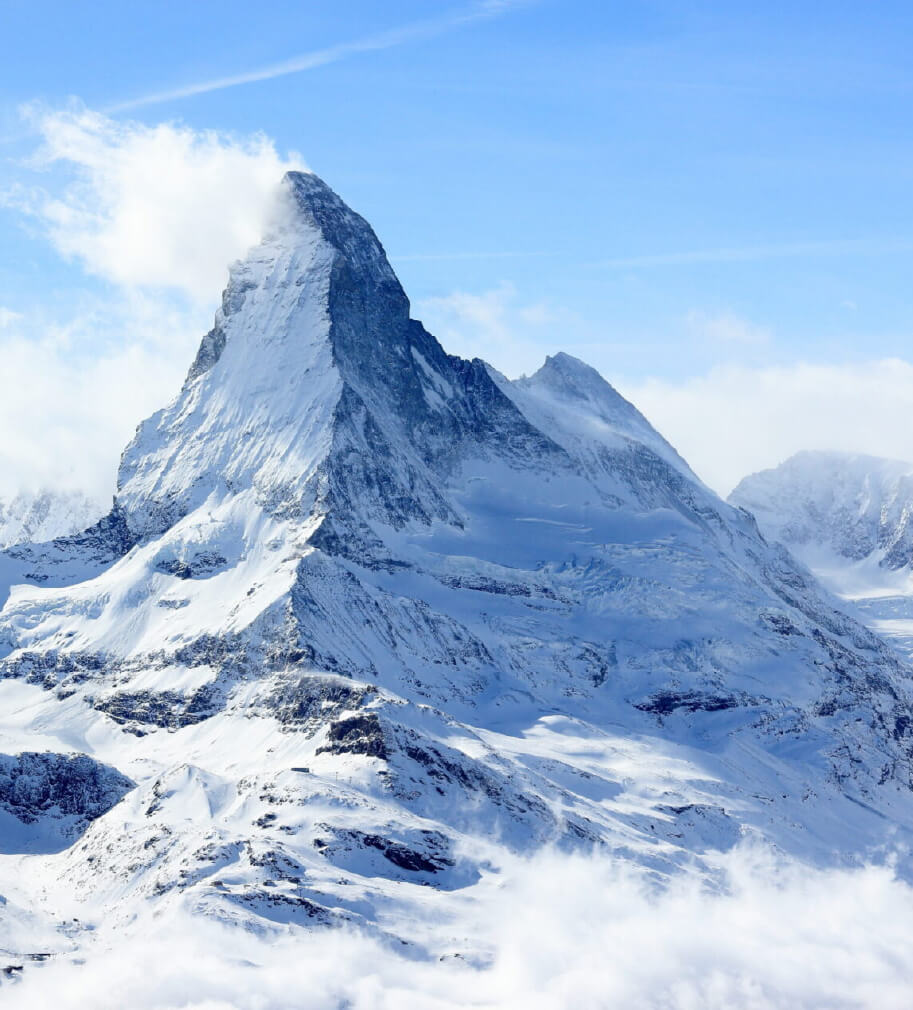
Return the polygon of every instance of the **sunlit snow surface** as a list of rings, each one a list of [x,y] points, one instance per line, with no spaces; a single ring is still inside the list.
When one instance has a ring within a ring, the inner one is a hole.
[[[835,993],[866,997],[879,983],[887,1001],[910,979],[892,954],[910,919],[870,912],[868,961],[851,976],[843,953],[859,936],[848,905],[864,892],[889,915],[906,900],[912,822],[910,670],[895,652],[846,613],[784,549],[763,539],[750,515],[719,501],[633,407],[582,362],[557,354],[534,376],[512,383],[481,362],[451,358],[408,312],[408,303],[371,229],[313,175],[287,178],[288,217],[233,273],[220,310],[177,399],[142,425],[123,455],[114,510],[86,533],[0,553],[0,753],[88,754],[81,779],[55,772],[0,784],[0,814],[24,826],[0,834],[0,923],[15,996],[56,1006],[534,1006],[538,1005],[811,1006]],[[809,905],[839,886],[850,896],[822,937],[817,973],[799,969],[817,928]],[[775,934],[767,915],[783,915],[790,928]]]

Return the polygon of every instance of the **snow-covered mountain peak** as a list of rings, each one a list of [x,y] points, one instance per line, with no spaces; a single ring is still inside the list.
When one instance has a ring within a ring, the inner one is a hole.
[[[456,521],[454,510],[441,496],[439,484],[466,456],[532,457],[546,463],[561,450],[533,427],[491,378],[484,364],[450,357],[420,323],[409,318],[409,304],[372,229],[315,175],[289,172],[283,183],[284,212],[259,246],[232,267],[222,305],[176,401],[143,423],[121,459],[117,501],[133,538],[141,541],[164,531],[208,499],[213,505],[243,490],[271,515],[325,516],[335,511],[337,520],[349,522],[353,510],[396,521],[440,519]]]
[[[853,601],[853,607],[875,631],[891,640],[904,653],[913,657],[913,463],[838,451],[806,451],[797,454],[776,467],[745,477],[731,494],[730,501],[753,512],[764,535],[785,544],[836,594]]]
[[[566,353],[560,352],[547,357],[542,367],[531,376],[516,380],[516,386],[535,396],[545,407],[551,402],[553,408],[565,417],[576,416],[582,432],[619,445],[633,441],[648,447],[667,462],[696,479],[685,462],[638,410],[609,384],[596,369]]]
[[[252,489],[258,500],[307,515],[320,492],[319,470],[332,445],[341,415],[359,411],[358,403],[395,402],[400,410],[425,401],[418,365],[410,352],[415,325],[410,323],[408,302],[372,229],[315,175],[295,171],[283,179],[281,211],[262,243],[233,267],[213,329],[204,337],[181,394],[172,404],[143,423],[123,456],[118,481],[118,503],[134,536],[139,540],[162,531],[214,494],[222,497],[241,488]]]
[[[596,370],[581,360],[565,352],[559,352],[547,356],[543,365],[530,378],[519,381],[548,383],[556,388],[565,388],[572,395],[583,396],[589,390],[600,392],[604,387],[615,392],[612,388]]]
[[[326,242],[336,249],[349,268],[358,273],[360,282],[367,285],[389,286],[392,293],[403,302],[408,313],[408,301],[391,267],[381,244],[369,223],[352,209],[321,179],[315,173],[295,171],[287,173],[283,180],[282,187],[292,208],[293,217],[315,228]]]
[[[833,451],[802,451],[776,467],[745,477],[730,495],[730,501],[754,513],[763,531],[770,537],[783,541],[813,565],[829,553],[833,558],[854,562],[870,559],[884,569],[908,568],[913,562],[913,464],[865,455]]]
[[[187,380],[189,384],[219,360],[230,330],[239,328],[233,317],[264,313],[264,301],[272,301],[274,312],[285,309],[284,320],[295,334],[295,310],[314,294],[307,289],[309,275],[314,273],[333,274],[332,295],[337,298],[357,296],[364,316],[381,315],[397,318],[401,325],[390,330],[370,332],[366,327],[356,336],[377,352],[380,342],[396,340],[409,316],[409,303],[370,224],[352,210],[313,172],[287,172],[281,183],[272,219],[262,242],[232,266],[213,330],[205,337]],[[341,361],[352,348],[353,333],[338,325],[327,332]],[[291,362],[270,352],[270,347],[261,345],[266,358],[276,367],[287,367]],[[328,316],[332,316],[332,306],[325,306]]]

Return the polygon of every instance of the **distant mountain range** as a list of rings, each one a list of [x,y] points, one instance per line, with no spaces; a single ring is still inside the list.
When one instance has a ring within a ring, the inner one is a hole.
[[[851,603],[862,620],[911,658],[913,653],[913,464],[869,456],[835,452],[801,452],[775,468],[746,477],[730,495],[730,502],[752,511],[765,535],[783,543],[831,590]]]
[[[753,512],[765,534],[781,541],[801,555],[822,557],[824,553],[851,563],[872,559],[882,568],[893,571],[913,566],[913,464],[850,453],[808,451],[799,453],[777,467],[743,478],[728,500]]]
[[[0,499],[0,549],[20,543],[45,541],[78,533],[99,519],[105,513],[105,507],[81,492],[44,489],[37,492],[22,492],[7,501]]]

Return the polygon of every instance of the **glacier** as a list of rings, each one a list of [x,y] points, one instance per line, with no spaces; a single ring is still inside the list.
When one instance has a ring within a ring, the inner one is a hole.
[[[512,859],[542,851],[607,853],[659,885],[686,876],[714,885],[723,854],[752,839],[826,868],[892,858],[905,878],[913,810],[913,689],[907,660],[824,587],[747,509],[723,501],[702,483],[670,444],[590,366],[559,352],[530,377],[511,381],[483,361],[451,357],[417,320],[373,230],[316,175],[294,171],[282,183],[283,213],[258,247],[232,268],[220,309],[174,401],[141,424],[122,455],[112,509],[92,526],[41,542],[15,543],[0,554],[0,766],[43,754],[43,769],[94,768],[101,795],[68,815],[37,767],[35,831],[12,832],[0,856],[0,892],[43,949],[15,947],[17,930],[4,930],[7,958],[86,958],[139,927],[146,915],[184,916],[264,935],[341,926],[424,957],[485,958],[474,938],[448,932],[449,910],[497,888]]]

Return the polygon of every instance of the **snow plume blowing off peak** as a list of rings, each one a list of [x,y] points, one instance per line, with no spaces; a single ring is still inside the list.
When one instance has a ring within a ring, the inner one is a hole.
[[[233,1005],[239,961],[252,961],[250,1006],[289,1006],[273,972],[286,943],[347,976],[307,971],[318,986],[294,1006],[538,1005],[598,1004],[593,991],[643,1006],[812,1006],[871,991],[831,979],[840,940],[829,934],[818,980],[787,968],[759,982],[737,948],[692,944],[693,922],[714,918],[717,939],[761,908],[790,910],[837,880],[893,909],[913,875],[913,672],[890,647],[839,608],[782,546],[763,539],[752,516],[708,491],[668,442],[591,367],[558,353],[533,376],[512,382],[482,361],[450,356],[417,320],[372,228],[315,175],[292,171],[282,182],[282,212],[260,244],[232,268],[221,306],[174,401],[142,423],[123,454],[113,510],[84,531],[0,550],[0,737],[4,767],[50,769],[0,785],[0,945],[24,970],[23,993],[48,994],[80,959],[86,987],[114,977],[116,1005],[137,1005],[135,979],[107,971],[125,946],[145,952],[146,924],[157,923],[154,951],[171,964],[165,931],[198,937],[207,954],[181,961],[148,1005]],[[660,931],[665,962],[701,977],[617,972],[614,992],[578,972],[608,956],[640,965],[637,944],[622,945],[619,922],[654,940],[653,918],[685,927]],[[748,845],[816,870],[810,890],[787,873],[782,897],[735,871]],[[105,801],[64,819],[58,796],[82,795],[74,765],[102,784]],[[891,995],[912,982],[905,960],[870,957],[870,971]],[[572,897],[563,919],[539,901],[543,881],[568,881],[545,893]],[[803,919],[789,935],[803,954],[816,924]],[[413,977],[403,990],[390,981],[406,963]],[[377,976],[353,967],[387,958]],[[784,949],[767,933],[764,951]]]

